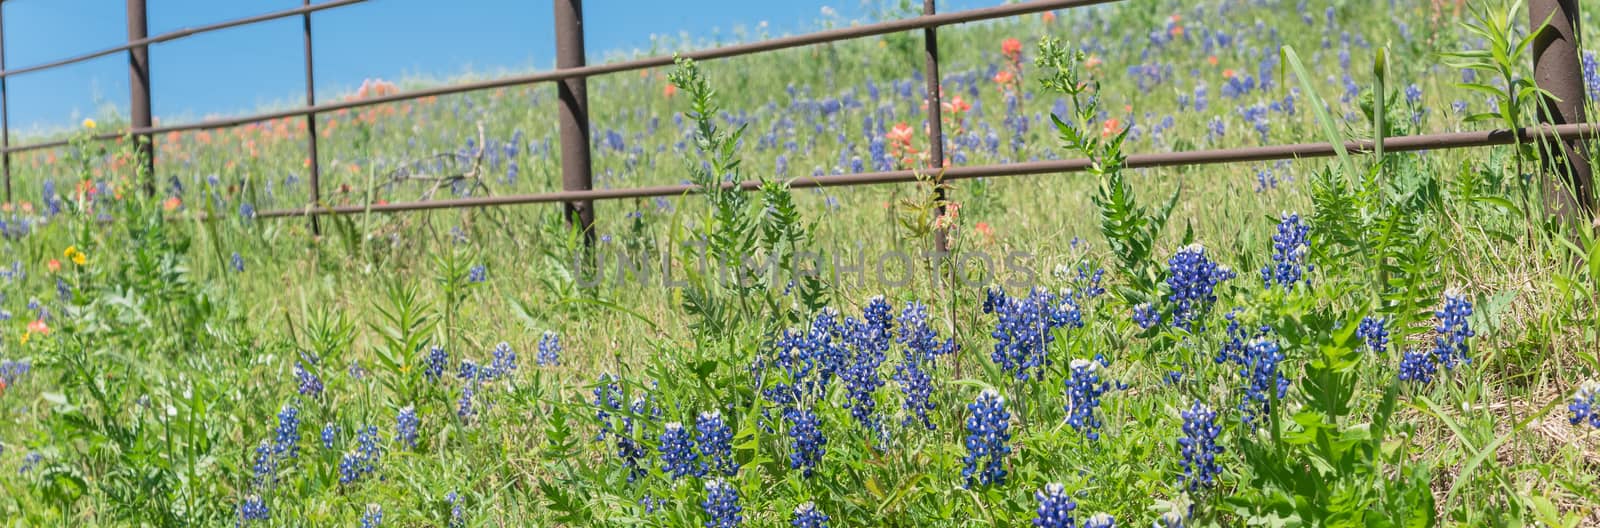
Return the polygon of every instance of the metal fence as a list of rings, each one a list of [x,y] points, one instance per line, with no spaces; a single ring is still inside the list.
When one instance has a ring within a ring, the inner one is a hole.
[[[12,200],[11,153],[67,146],[66,139],[10,146],[6,78],[123,52],[129,54],[131,129],[92,136],[98,140],[136,136],[147,192],[154,192],[154,154],[149,139],[152,134],[222,128],[288,117],[304,117],[308,123],[309,203],[300,208],[259,211],[258,217],[310,217],[315,230],[318,216],[370,212],[389,212],[563,202],[567,220],[593,242],[594,201],[685,194],[698,190],[693,184],[595,190],[592,186],[586,77],[672,65],[675,57],[664,55],[595,65],[585,65],[582,0],[554,0],[557,67],[553,70],[321,104],[315,102],[312,54],[311,13],[359,3],[366,0],[333,0],[276,12],[147,37],[145,0],[127,0],[128,43],[52,62],[6,70],[4,47],[4,18],[0,12],[0,163],[7,202]],[[329,206],[321,203],[320,174],[315,116],[321,113],[427,97],[551,81],[558,85],[563,191],[393,203]],[[294,16],[303,17],[307,105],[299,108],[165,126],[151,126],[148,46],[197,34]],[[1383,139],[1383,149],[1392,152],[1462,148],[1541,141],[1554,165],[1545,169],[1567,184],[1552,186],[1545,198],[1553,215],[1573,219],[1594,211],[1593,179],[1583,142],[1600,137],[1600,130],[1584,121],[1586,94],[1577,46],[1578,0],[1530,0],[1528,9],[1533,35],[1534,78],[1550,95],[1542,104],[1540,126],[1521,129],[1411,135]],[[937,27],[1109,3],[1119,0],[1038,0],[946,13],[935,13],[935,0],[925,0],[921,16],[681,53],[698,60],[723,58],[921,29],[924,36],[930,164],[941,163],[943,154]],[[1337,145],[1326,143],[1295,144],[1129,155],[1127,165],[1134,168],[1243,162],[1333,156]],[[1091,166],[1087,158],[944,168],[943,179],[1037,175],[1081,171]],[[924,169],[795,178],[789,183],[796,188],[917,182],[918,173],[938,169],[932,166]],[[1375,152],[1375,140],[1356,140],[1343,145],[1351,153]],[[752,190],[760,185],[756,180],[724,184],[729,188]]]

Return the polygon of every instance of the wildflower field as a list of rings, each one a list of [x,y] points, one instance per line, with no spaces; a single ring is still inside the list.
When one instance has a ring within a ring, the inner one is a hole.
[[[940,29],[944,160],[929,160],[920,31],[588,79],[596,188],[698,183],[704,191],[655,199],[600,202],[592,249],[553,205],[356,214],[305,219],[256,216],[309,203],[305,120],[287,119],[157,138],[154,194],[147,194],[129,141],[90,142],[90,131],[124,126],[116,115],[83,122],[69,147],[13,155],[15,197],[0,213],[0,526],[1156,526],[1596,526],[1600,514],[1600,252],[1592,226],[1547,220],[1539,150],[1528,145],[1161,169],[1126,169],[1127,154],[1527,126],[1534,122],[1525,6],[1506,0],[1142,0]],[[538,85],[372,106],[318,117],[324,204],[353,205],[560,190],[555,87]],[[1095,160],[1088,172],[944,181],[938,168],[1079,157]],[[793,177],[923,168],[919,184],[789,189]],[[371,97],[428,83],[372,81],[342,97]],[[1591,100],[1600,88],[1595,56],[1583,53]],[[761,189],[739,193],[716,183],[762,179]]]

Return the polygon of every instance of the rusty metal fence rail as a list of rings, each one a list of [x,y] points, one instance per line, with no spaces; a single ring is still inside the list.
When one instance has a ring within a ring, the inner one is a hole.
[[[585,65],[582,0],[554,0],[557,67],[553,70],[319,104],[315,100],[310,17],[314,12],[361,3],[366,0],[331,0],[315,4],[305,0],[302,7],[151,36],[145,36],[145,0],[127,0],[128,42],[123,45],[28,67],[5,69],[4,20],[0,14],[0,161],[6,201],[12,200],[10,154],[66,146],[66,140],[10,145],[6,78],[124,52],[129,53],[131,128],[93,136],[97,141],[132,135],[139,141],[141,170],[149,177],[145,187],[153,193],[154,152],[148,151],[152,134],[222,128],[290,117],[307,118],[310,202],[303,207],[258,212],[261,218],[309,216],[315,231],[319,215],[401,211],[563,202],[568,222],[593,240],[595,200],[678,195],[696,191],[690,184],[594,191],[590,163],[586,77],[672,65],[676,57],[665,55],[594,65]],[[320,172],[315,118],[317,114],[421,98],[552,81],[558,85],[563,190],[559,192],[378,204],[328,206],[321,203]],[[193,35],[293,16],[303,17],[306,89],[305,107],[172,125],[151,126],[148,46]],[[1477,147],[1525,141],[1546,141],[1561,166],[1546,168],[1550,174],[1563,174],[1578,200],[1576,207],[1556,208],[1556,215],[1575,215],[1594,209],[1592,175],[1578,143],[1600,137],[1600,130],[1583,122],[1584,89],[1575,31],[1579,13],[1576,0],[1530,0],[1528,10],[1533,23],[1535,79],[1553,94],[1580,94],[1548,101],[1539,128],[1418,135],[1386,138],[1382,144],[1388,152]],[[1120,0],[1037,0],[937,14],[934,0],[924,0],[923,15],[747,43],[683,52],[681,56],[704,61],[913,30],[923,30],[929,116],[930,165],[942,161],[943,134],[941,129],[937,27],[1109,3]],[[1131,155],[1127,165],[1136,168],[1242,162],[1332,156],[1337,149],[1330,143],[1297,144]],[[1086,159],[945,168],[945,179],[1034,175],[1080,171],[1088,167]],[[798,178],[790,181],[793,187],[842,186],[916,182],[915,170]],[[1349,141],[1344,148],[1357,153],[1371,151],[1374,141]],[[727,183],[729,188],[756,189],[757,181]]]

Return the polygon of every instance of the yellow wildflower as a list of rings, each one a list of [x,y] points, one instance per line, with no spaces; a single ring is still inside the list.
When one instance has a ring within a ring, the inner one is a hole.
[[[64,252],[64,257],[78,265],[85,265],[87,262],[87,258],[86,254],[76,248],[76,246],[68,246]]]
[[[92,130],[96,128],[97,124],[92,118],[87,118],[83,120],[82,125],[84,128]]]

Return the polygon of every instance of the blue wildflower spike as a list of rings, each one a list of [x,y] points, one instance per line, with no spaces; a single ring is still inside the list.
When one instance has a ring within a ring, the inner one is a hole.
[[[545,331],[540,338],[538,345],[538,351],[536,357],[536,364],[541,367],[550,366],[560,366],[560,355],[563,349],[558,335],[552,331]]]
[[[1222,428],[1216,423],[1217,413],[1210,408],[1197,400],[1190,409],[1181,412],[1184,422],[1182,427],[1183,435],[1178,441],[1181,457],[1180,465],[1183,472],[1181,479],[1186,489],[1191,492],[1215,486],[1217,477],[1221,472],[1221,468],[1216,459],[1224,450],[1216,442]]]
[[[828,528],[830,517],[817,510],[813,502],[808,502],[798,505],[794,510],[791,525],[794,528]]]
[[[1586,424],[1592,428],[1600,429],[1600,409],[1596,409],[1597,398],[1600,394],[1600,383],[1591,380],[1584,383],[1575,394],[1569,404],[1568,409],[1572,416],[1568,419],[1572,425]]]
[[[1078,506],[1066,492],[1064,486],[1059,483],[1049,483],[1041,490],[1033,493],[1038,505],[1032,525],[1039,528],[1076,528],[1076,523],[1072,513]]]
[[[1091,441],[1098,441],[1102,421],[1096,414],[1103,394],[1111,389],[1111,384],[1101,380],[1098,370],[1102,364],[1092,361],[1075,358],[1071,363],[1069,376],[1065,383],[1067,395],[1066,411],[1068,424]]]
[[[663,470],[674,480],[687,476],[703,476],[701,469],[697,464],[697,456],[693,442],[688,432],[679,421],[665,424],[663,433],[660,435],[658,448]]]
[[[818,416],[810,410],[791,409],[787,411],[785,416],[789,423],[788,435],[791,439],[791,450],[790,455],[791,469],[801,470],[804,477],[811,477],[826,452],[827,439],[822,431]]]
[[[701,504],[709,519],[703,525],[707,528],[732,528],[741,525],[743,520],[741,513],[742,509],[739,504],[739,497],[737,489],[720,479],[713,479],[705,483],[707,497]]]
[[[1010,440],[1009,427],[1010,414],[1005,410],[1005,399],[992,389],[985,389],[973,403],[968,405],[971,414],[966,423],[968,433],[965,442],[968,452],[964,460],[965,466],[961,473],[968,487],[1004,484],[1006,475],[1005,460],[1011,449],[1007,444]]]
[[[1271,258],[1274,264],[1268,264],[1261,269],[1261,274],[1267,289],[1278,286],[1287,291],[1293,290],[1296,285],[1301,282],[1305,274],[1314,270],[1314,266],[1307,262],[1310,251],[1310,225],[1302,220],[1298,213],[1284,212],[1276,233],[1272,236],[1273,248]]]
[[[701,457],[700,475],[714,472],[729,476],[733,475],[738,471],[732,455],[732,430],[724,421],[719,411],[711,410],[701,414],[696,421],[697,441]]]

